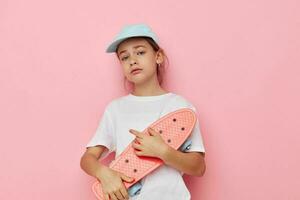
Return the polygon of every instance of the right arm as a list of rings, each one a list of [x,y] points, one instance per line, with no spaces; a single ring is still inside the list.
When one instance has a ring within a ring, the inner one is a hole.
[[[106,166],[102,164],[98,161],[101,156],[105,150],[107,150],[108,149],[104,146],[100,145],[98,146],[86,148],[88,149],[86,151],[81,158],[80,165],[83,170],[88,174],[98,179],[99,180],[102,169],[106,167]]]
[[[123,174],[109,168],[98,161],[102,154],[107,149],[105,146],[99,145],[97,146],[88,148],[81,158],[80,165],[83,170],[88,174],[96,178],[100,183],[101,181],[101,185],[105,198],[105,200],[109,200],[110,198],[113,200],[117,200],[128,199],[129,197],[126,189],[122,181],[123,180],[127,182],[131,182],[135,179],[133,179]]]

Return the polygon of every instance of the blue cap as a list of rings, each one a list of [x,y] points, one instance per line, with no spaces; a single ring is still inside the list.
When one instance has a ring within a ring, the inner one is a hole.
[[[138,23],[140,24],[135,24],[125,25],[110,44],[109,45],[106,50],[107,54],[108,53],[116,52],[116,50],[119,44],[125,40],[132,37],[138,37],[140,36],[149,37],[151,38],[158,44],[159,41],[157,35],[153,32],[149,26],[143,23]]]

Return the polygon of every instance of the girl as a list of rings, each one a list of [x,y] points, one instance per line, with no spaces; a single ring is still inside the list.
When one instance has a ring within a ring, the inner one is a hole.
[[[127,95],[112,100],[106,107],[95,134],[86,146],[86,151],[81,159],[80,166],[85,172],[99,180],[106,199],[119,200],[127,199],[136,200],[151,200],[155,199],[172,200],[190,200],[190,194],[182,178],[183,173],[195,176],[203,176],[205,169],[205,160],[204,162],[205,151],[198,120],[188,140],[191,141],[191,145],[183,151],[173,149],[164,142],[159,133],[153,130],[149,130],[150,135],[142,135],[141,132],[151,124],[162,116],[172,111],[182,108],[191,108],[196,112],[195,107],[182,96],[166,90],[162,88],[162,74],[166,58],[164,52],[159,46],[158,38],[148,25],[142,23],[124,26],[114,40],[105,51],[111,53],[115,53],[122,67],[125,80],[128,80],[133,86],[132,92]],[[137,155],[155,157],[162,159],[164,164],[146,176],[140,181],[141,187],[139,193],[129,195],[122,181],[133,182],[133,178],[113,170],[97,161],[102,159],[115,150],[117,156],[134,140],[133,146]]]

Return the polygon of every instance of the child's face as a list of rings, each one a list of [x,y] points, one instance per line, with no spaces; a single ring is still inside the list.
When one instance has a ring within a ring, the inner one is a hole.
[[[162,62],[162,56],[160,51],[155,52],[152,47],[145,39],[141,38],[129,38],[121,43],[118,48],[117,54],[120,62],[123,68],[124,74],[129,81],[135,84],[139,84],[144,82],[156,76],[156,64]],[[136,73],[132,73],[132,70],[137,68],[142,69]]]

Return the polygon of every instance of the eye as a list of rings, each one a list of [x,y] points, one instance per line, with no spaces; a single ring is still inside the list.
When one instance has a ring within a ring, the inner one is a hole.
[[[144,54],[146,52],[142,51],[139,51],[138,54]]]
[[[129,57],[127,56],[125,56],[120,59],[123,61]]]

